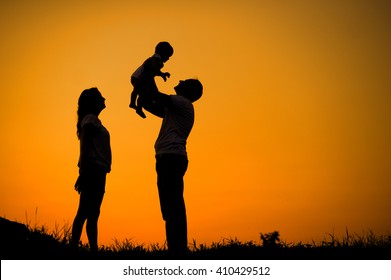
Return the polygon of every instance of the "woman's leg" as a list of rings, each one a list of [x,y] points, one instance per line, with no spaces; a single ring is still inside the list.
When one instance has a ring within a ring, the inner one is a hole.
[[[104,193],[99,193],[101,194],[95,194],[91,197],[91,201],[89,214],[87,218],[86,231],[90,246],[90,250],[93,252],[97,252],[98,250],[98,221],[100,213],[100,209],[103,199]]]
[[[89,242],[91,251],[97,252],[98,248],[98,221],[100,213],[100,208],[103,200],[106,180],[106,172],[100,171],[101,170],[96,170],[93,177],[91,179],[91,187],[88,191],[88,203],[87,222],[86,229],[87,235]]]
[[[71,246],[76,247],[77,247],[81,237],[83,227],[85,222],[87,218],[88,206],[88,199],[85,194],[81,191],[78,209],[77,213],[73,222],[72,230],[71,245]]]

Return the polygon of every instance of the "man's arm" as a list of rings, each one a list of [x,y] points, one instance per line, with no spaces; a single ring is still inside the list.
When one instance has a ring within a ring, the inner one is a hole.
[[[164,114],[164,109],[167,107],[171,107],[172,105],[172,101],[170,96],[166,94],[158,92],[154,92],[156,93],[153,93],[152,98],[148,99],[146,103],[144,100],[143,107],[143,108],[147,110],[149,112],[158,117],[163,118]]]

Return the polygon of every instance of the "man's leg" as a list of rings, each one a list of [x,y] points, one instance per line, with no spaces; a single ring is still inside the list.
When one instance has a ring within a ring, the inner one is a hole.
[[[188,162],[186,156],[169,155],[165,155],[157,159],[156,166],[158,177],[158,184],[159,196],[162,214],[166,224],[166,235],[169,251],[174,255],[182,255],[186,253],[187,249],[187,223],[185,203],[183,195],[184,187],[183,177],[187,169]]]

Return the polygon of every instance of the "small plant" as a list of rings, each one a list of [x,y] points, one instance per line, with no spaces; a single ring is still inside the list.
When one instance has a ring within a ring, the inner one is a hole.
[[[279,232],[277,231],[272,231],[274,232],[264,234],[260,233],[260,237],[262,241],[262,246],[265,248],[276,248],[281,246],[280,241]]]

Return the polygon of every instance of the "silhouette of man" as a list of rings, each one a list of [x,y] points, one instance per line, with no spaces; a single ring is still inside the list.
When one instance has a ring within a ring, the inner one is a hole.
[[[186,142],[194,123],[194,108],[192,103],[198,100],[202,95],[203,87],[200,81],[195,79],[189,79],[181,82],[174,88],[177,95],[168,95],[158,92],[155,95],[154,100],[150,100],[149,104],[145,104],[144,108],[153,114],[163,119],[159,134],[155,144],[156,162],[157,181],[160,204],[162,215],[165,222],[166,236],[168,250],[173,257],[180,257],[186,254],[187,250],[187,223],[185,203],[183,195],[184,189],[184,182],[183,178],[188,166],[188,160],[186,148]]]

